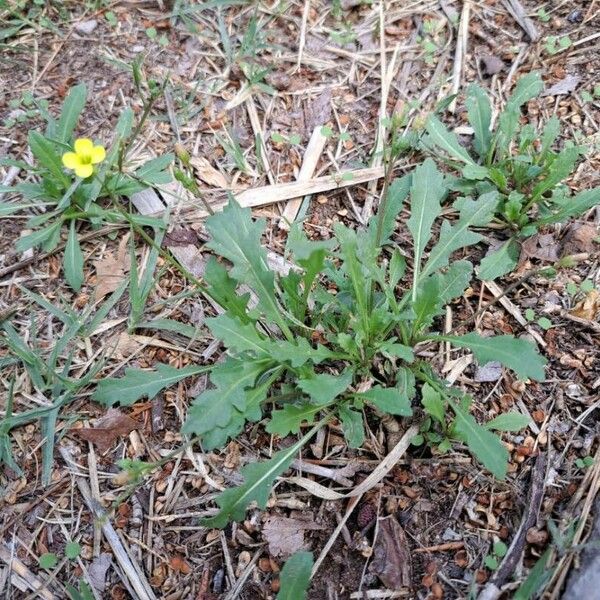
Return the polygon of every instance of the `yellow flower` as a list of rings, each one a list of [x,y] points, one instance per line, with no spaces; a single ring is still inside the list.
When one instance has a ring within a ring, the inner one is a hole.
[[[82,178],[86,178],[92,175],[94,169],[93,165],[97,164],[103,161],[106,155],[105,148],[99,145],[95,146],[91,140],[87,138],[78,138],[74,144],[74,152],[67,152],[62,155],[62,164],[69,169],[74,170],[76,175]]]

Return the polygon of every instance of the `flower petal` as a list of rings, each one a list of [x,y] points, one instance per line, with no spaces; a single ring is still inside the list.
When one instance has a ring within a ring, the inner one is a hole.
[[[92,165],[90,164],[79,164],[75,169],[75,174],[79,177],[83,178],[84,179],[92,175],[93,171],[94,170]]]
[[[93,143],[91,139],[85,138],[80,138],[75,141],[74,146],[75,151],[78,155],[83,156],[88,156],[92,153],[93,149]]]
[[[92,150],[90,155],[92,164],[97,164],[103,161],[106,156],[106,152],[104,147],[100,145],[94,146]]]
[[[73,170],[77,168],[81,163],[79,156],[74,152],[65,152],[62,157],[62,162],[65,167]]]

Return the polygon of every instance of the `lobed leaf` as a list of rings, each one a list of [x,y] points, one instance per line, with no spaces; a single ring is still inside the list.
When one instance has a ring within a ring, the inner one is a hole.
[[[118,378],[108,378],[100,381],[91,397],[96,401],[109,406],[117,404],[124,406],[130,405],[144,397],[153,398],[162,390],[188,377],[208,371],[212,367],[192,365],[179,369],[166,364],[158,363],[155,371],[129,368],[125,370],[125,376]]]
[[[494,429],[499,431],[518,432],[528,425],[531,421],[530,417],[521,413],[512,411],[512,412],[504,413],[499,415],[485,424],[485,429]]]
[[[314,374],[309,378],[304,378],[298,379],[297,384],[301,390],[311,397],[312,402],[321,406],[331,403],[337,397],[345,391],[349,387],[352,382],[353,373],[351,369],[347,369],[339,375],[331,375],[326,373]]]
[[[363,416],[361,411],[354,410],[346,405],[341,405],[338,409],[338,415],[340,418],[343,432],[348,444],[351,448],[360,448],[364,442],[365,438],[365,433],[363,423]]]
[[[481,262],[478,271],[478,276],[480,280],[487,281],[491,281],[513,270],[516,265],[517,265],[520,253],[520,248],[518,243],[514,238],[510,238],[498,249],[485,256]]]
[[[547,361],[537,351],[532,342],[509,335],[496,336],[484,338],[474,332],[461,336],[439,335],[434,338],[450,342],[452,345],[470,349],[480,364],[496,361],[515,372],[522,379],[529,378],[540,381],[545,380],[544,366]]]
[[[474,162],[464,147],[460,144],[456,135],[448,130],[434,114],[429,116],[425,125],[426,130],[430,137],[430,141],[443,150],[451,157],[465,163],[475,164]],[[418,178],[415,170],[414,178]]]
[[[395,415],[408,416],[412,416],[412,409],[410,399],[408,394],[408,390],[398,387],[384,388],[380,386],[375,386],[366,392],[356,394],[356,397],[363,398],[380,410],[386,413]]]

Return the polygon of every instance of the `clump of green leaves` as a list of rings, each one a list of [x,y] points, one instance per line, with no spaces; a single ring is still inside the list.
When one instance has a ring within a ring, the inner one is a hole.
[[[479,275],[482,279],[494,279],[515,268],[519,255],[519,240],[534,234],[543,226],[564,221],[580,214],[600,203],[600,188],[590,189],[571,197],[569,187],[563,184],[573,174],[584,148],[567,144],[559,151],[552,150],[560,134],[560,122],[553,116],[541,130],[530,124],[520,125],[521,110],[524,104],[541,93],[543,86],[539,73],[530,73],[519,80],[512,95],[498,119],[496,128],[492,130],[492,112],[490,100],[484,91],[474,83],[468,87],[466,102],[469,122],[474,132],[473,152],[469,152],[435,115],[431,115],[426,122],[426,134],[422,140],[424,148],[437,154],[450,167],[461,172],[452,185],[452,189],[473,197],[496,191],[499,197],[493,219],[504,225],[510,237],[499,249],[488,254],[480,266]]]
[[[231,520],[241,520],[251,501],[264,508],[273,483],[317,430],[333,419],[339,421],[350,447],[360,447],[365,439],[364,418],[387,414],[408,418],[424,414],[432,418],[448,444],[465,443],[486,468],[501,479],[507,472],[508,451],[492,430],[513,430],[524,426],[523,418],[485,428],[470,414],[471,397],[447,385],[415,351],[418,345],[445,341],[457,348],[469,348],[480,362],[499,361],[522,378],[544,379],[544,360],[528,341],[505,336],[483,338],[475,333],[442,336],[436,329],[436,317],[444,313],[444,305],[461,296],[469,283],[474,266],[467,260],[450,261],[454,252],[479,242],[483,237],[470,228],[488,223],[497,207],[499,192],[492,190],[475,201],[465,197],[454,202],[459,218],[453,222],[443,220],[438,238],[425,259],[425,248],[430,246],[434,221],[440,216],[447,191],[446,181],[430,158],[413,172],[390,183],[378,216],[359,232],[337,223],[331,241],[310,241],[297,223],[290,231],[286,253],[295,267],[284,275],[271,269],[261,242],[265,221],[252,219],[250,209],[241,208],[232,198],[223,211],[208,217],[206,225],[212,237],[207,246],[231,264],[231,269],[212,257],[205,270],[206,293],[222,307],[222,313],[206,321],[210,330],[227,348],[226,358],[211,369],[211,387],[200,394],[190,406],[183,433],[199,437],[205,449],[220,448],[241,432],[246,422],[265,421],[267,432],[282,437],[310,428],[299,440],[264,461],[243,466],[244,484],[224,492],[216,499],[221,511],[206,524],[222,528]],[[401,250],[392,240],[396,219],[409,197],[411,214],[407,224],[414,248],[411,270]],[[94,397],[99,400],[119,398],[119,386],[137,375],[131,370],[125,378],[105,380]],[[128,384],[128,402],[146,393]],[[146,372],[147,380],[156,379],[155,394],[164,378]]]
[[[28,220],[26,227],[34,231],[16,242],[16,250],[20,252],[39,246],[46,252],[54,250],[59,244],[63,227],[68,231],[63,260],[65,277],[72,289],[79,290],[82,284],[84,260],[77,233],[78,221],[88,221],[93,227],[128,220],[141,225],[163,226],[159,220],[136,215],[125,216],[122,209],[112,207],[102,200],[129,196],[152,185],[169,183],[171,178],[168,168],[174,157],[169,154],[149,161],[131,170],[126,163],[127,150],[137,135],[154,102],[163,90],[158,84],[148,85],[149,95],[145,101],[145,114],[134,129],[133,111],[129,108],[125,109],[117,122],[112,146],[90,176],[85,178],[77,177],[63,167],[62,156],[73,149],[75,128],[86,103],[87,92],[85,84],[79,84],[71,89],[66,98],[60,114],[56,119],[45,111],[47,124],[44,132],[30,130],[28,139],[34,165],[21,161],[5,160],[3,164],[13,164],[32,174],[34,181],[21,183],[12,188],[2,188],[2,192],[16,192],[27,202],[8,205],[3,214],[27,208],[39,213]],[[134,77],[139,90],[141,85],[138,63],[134,67]]]

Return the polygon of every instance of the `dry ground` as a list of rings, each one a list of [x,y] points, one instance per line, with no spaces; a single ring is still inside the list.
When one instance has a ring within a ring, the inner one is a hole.
[[[117,459],[156,460],[181,445],[179,430],[190,400],[207,383],[203,377],[180,384],[154,399],[110,415],[84,392],[63,408],[56,426],[56,446],[50,487],[40,485],[40,464],[44,435],[37,422],[13,429],[8,439],[22,475],[3,464],[0,473],[0,589],[6,598],[66,598],[65,585],[89,580],[96,598],[158,597],[171,599],[273,598],[278,588],[278,573],[290,548],[302,546],[326,557],[312,584],[308,598],[474,598],[493,574],[483,563],[494,540],[523,542],[504,583],[523,579],[550,544],[552,530],[566,540],[563,554],[553,548],[545,598],[558,598],[577,557],[569,548],[588,540],[600,478],[597,416],[600,403],[600,329],[591,291],[577,287],[586,278],[600,286],[598,213],[548,232],[543,245],[523,254],[518,270],[494,287],[477,283],[447,314],[455,324],[487,306],[475,322],[478,330],[532,335],[550,362],[545,384],[522,384],[506,372],[491,381],[473,365],[441,352],[430,357],[433,364],[475,396],[480,417],[514,407],[533,416],[533,425],[522,434],[504,436],[512,452],[508,481],[496,482],[459,449],[442,458],[413,447],[379,484],[357,500],[327,501],[281,480],[264,512],[250,509],[246,520],[221,532],[202,528],[198,518],[211,513],[217,490],[236,481],[239,467],[289,441],[270,438],[261,427],[250,428],[222,452],[203,453],[199,447],[175,456],[121,503]],[[489,91],[500,108],[517,77],[535,69],[542,71],[547,89],[573,75],[576,89],[559,89],[530,103],[525,114],[534,123],[557,113],[566,138],[592,143],[592,150],[569,184],[576,190],[598,185],[600,98],[592,95],[600,73],[599,2],[524,2],[539,39],[532,41],[500,0],[472,1],[468,16],[461,2],[436,0],[375,2],[314,0],[203,3],[158,1],[9,2],[27,22],[1,42],[0,155],[28,161],[27,132],[43,121],[19,102],[27,91],[56,111],[70,86],[84,80],[91,96],[77,132],[108,142],[122,107],[141,108],[126,66],[141,52],[147,77],[171,77],[167,97],[159,101],[133,153],[147,157],[171,151],[178,140],[198,159],[196,174],[205,198],[216,205],[224,199],[224,185],[238,191],[295,180],[304,161],[318,159],[308,177],[372,165],[382,107],[388,114],[411,106],[411,123],[416,126],[438,100],[476,80]],[[149,367],[159,360],[176,366],[215,361],[221,352],[201,323],[213,309],[199,297],[180,294],[189,288],[179,272],[164,263],[146,311],[149,318],[166,317],[199,327],[200,336],[191,343],[175,334],[145,330],[127,334],[128,301],[122,298],[99,331],[73,348],[72,372],[83,372],[105,351],[108,357],[99,377],[121,374],[126,367]],[[2,219],[0,242],[0,318],[10,317],[15,330],[44,351],[60,333],[60,323],[25,297],[20,286],[33,290],[54,304],[80,309],[100,300],[102,260],[118,269],[123,230],[89,237],[83,244],[87,267],[83,291],[74,295],[61,277],[60,254],[20,256],[13,249],[29,214]],[[364,479],[389,451],[389,431],[372,421],[369,443],[358,452],[347,449],[338,429],[331,427],[290,472],[346,492]],[[373,213],[381,185],[375,180],[314,196],[302,203],[306,232],[315,239],[329,238],[335,220],[360,225]],[[177,201],[162,193],[172,208],[173,230],[165,247],[186,247],[199,271],[208,251],[203,250],[203,209],[197,198]],[[46,404],[20,369],[9,365],[2,370],[0,409],[5,411],[9,380],[15,378],[15,413]],[[111,513],[108,520],[132,560],[132,571],[125,570],[82,495],[84,489]],[[552,279],[518,277],[549,257],[580,254],[580,262]],[[277,226],[283,205],[269,204],[255,209],[271,223],[265,242],[274,253],[282,253],[286,233]],[[386,592],[384,568],[398,559],[412,566],[412,588]],[[331,133],[315,156],[306,157],[308,141],[325,125]],[[568,35],[572,45],[557,53],[550,52],[548,37]],[[453,127],[466,125],[460,96],[454,113],[444,117]],[[64,559],[66,540],[78,541],[82,549],[78,560]],[[60,558],[56,568],[41,569],[37,558],[51,551]],[[551,321],[548,330],[524,318],[532,312]],[[265,74],[249,92],[245,81],[249,72]],[[6,166],[0,172],[5,180],[24,176]],[[149,249],[138,239],[139,261],[144,261]],[[99,436],[77,433],[88,427],[104,429]],[[134,589],[147,580],[147,597]],[[584,457],[596,457],[591,467],[581,466]],[[123,415],[136,420],[133,431]],[[407,237],[399,224],[397,240]]]

